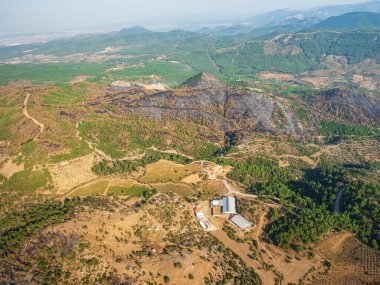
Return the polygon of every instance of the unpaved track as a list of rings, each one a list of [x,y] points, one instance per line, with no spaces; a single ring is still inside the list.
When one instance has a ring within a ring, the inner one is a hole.
[[[205,163],[209,163],[206,161],[200,161],[202,170],[206,172],[209,177],[210,180],[216,180],[222,182],[225,186],[229,193],[249,198],[253,198],[257,199],[259,195],[243,193],[232,188],[232,186],[224,179],[217,178],[214,174],[216,168],[216,169],[220,168],[220,165],[216,165],[216,166],[214,169],[214,171],[212,173],[210,170],[206,170],[203,164]]]
[[[23,103],[23,108],[22,112],[26,117],[30,119],[37,125],[38,125],[40,129],[38,134],[32,139],[35,140],[36,140],[39,135],[40,134],[44,131],[45,127],[44,124],[43,124],[36,119],[29,115],[27,108],[28,101],[30,96],[30,93],[26,93],[26,96]]]
[[[107,195],[109,187],[110,187],[112,180],[113,179],[111,179],[108,184],[105,190],[104,191],[103,195]]]
[[[264,221],[266,213],[265,211],[260,217],[259,219],[259,223],[258,224],[254,230],[253,239],[258,240],[262,232],[263,224],[264,226]]]
[[[319,157],[318,155],[318,159],[315,161],[310,158],[311,157],[305,156],[298,156],[287,154],[278,156],[275,157],[279,159],[284,158],[289,158],[298,159],[303,161],[309,165],[312,169],[315,169],[317,166],[319,162]]]

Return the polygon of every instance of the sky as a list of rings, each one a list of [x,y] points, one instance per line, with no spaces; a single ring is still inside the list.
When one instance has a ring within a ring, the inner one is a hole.
[[[317,6],[349,3],[366,2],[358,0],[291,0],[287,1],[281,0],[162,0],[0,0],[0,34],[40,33],[45,32],[56,32],[82,29],[87,30],[111,30],[125,26],[144,25],[151,28],[163,26],[169,22],[172,23],[194,19],[232,19],[233,17],[252,16],[273,10],[285,8],[294,9],[305,9]]]

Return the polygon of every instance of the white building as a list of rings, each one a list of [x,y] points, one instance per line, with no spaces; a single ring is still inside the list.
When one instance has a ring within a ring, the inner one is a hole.
[[[227,196],[223,196],[222,198],[218,200],[214,200],[210,201],[210,207],[212,208],[213,216],[216,216],[228,214],[236,214],[236,199],[233,197]]]
[[[247,229],[252,227],[252,223],[251,223],[242,216],[238,214],[236,215],[235,215],[229,220],[242,230]]]
[[[223,210],[223,214],[236,214],[236,199],[233,197],[228,196],[224,196],[221,201],[222,201],[223,204],[221,206],[223,207],[222,212]]]
[[[198,219],[202,219],[204,216],[203,212],[195,212],[196,218]]]

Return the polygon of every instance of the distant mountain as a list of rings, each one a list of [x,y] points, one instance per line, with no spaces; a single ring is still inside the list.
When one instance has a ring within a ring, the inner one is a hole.
[[[322,7],[318,7],[310,10],[308,11],[312,16],[321,18],[322,19],[326,19],[333,16],[337,16],[348,13],[355,12],[365,12],[380,13],[380,1],[376,0],[375,0],[373,1],[372,1],[361,3],[352,4],[338,5]]]
[[[280,10],[275,10],[268,13],[263,14],[255,16],[247,20],[247,22],[258,24],[263,26],[276,24],[291,18],[297,18],[297,15],[298,11],[296,11],[285,9],[278,9]],[[304,17],[303,15],[299,15],[298,19],[303,19]]]
[[[321,21],[333,16],[337,16],[348,13],[355,12],[365,12],[380,13],[380,2],[379,0],[362,3],[343,5],[338,5],[330,6],[318,7],[308,10],[289,10],[287,9],[277,10],[264,14],[255,16],[251,18],[246,20],[246,22],[253,23],[259,25],[266,26],[271,25],[269,26],[285,25],[290,22],[312,22],[319,18]],[[306,20],[310,18],[314,20]]]
[[[274,32],[295,32],[310,28],[319,23],[331,17],[338,16],[349,13],[358,12],[380,13],[380,1],[369,1],[369,2],[345,5],[338,5],[319,7],[307,10],[298,10],[280,9],[239,21],[229,25],[222,25],[206,26],[196,29],[196,31],[205,34],[211,34],[217,36],[228,36],[249,33],[251,33],[258,36]],[[374,29],[369,27],[370,25],[364,24],[364,18],[363,21],[363,28]],[[347,29],[352,31],[352,28]]]
[[[148,33],[152,32],[143,27],[137,26],[136,26],[134,27],[125,28],[119,31],[119,34],[124,35],[135,35]]]
[[[313,26],[312,29],[317,30],[342,30],[346,31],[351,30],[380,30],[380,13],[362,12],[352,12],[354,13],[349,13],[338,16],[331,17]]]

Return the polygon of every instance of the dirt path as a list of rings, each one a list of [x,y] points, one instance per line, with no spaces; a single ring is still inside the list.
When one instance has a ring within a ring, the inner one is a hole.
[[[103,195],[107,195],[109,187],[110,187],[112,180],[113,179],[111,179],[108,184],[103,194]]]
[[[29,115],[27,108],[28,101],[30,96],[30,93],[26,93],[26,96],[23,103],[23,108],[22,113],[28,118],[32,120],[35,124],[39,126],[40,129],[38,134],[32,139],[35,140],[36,140],[39,135],[43,132],[45,128],[44,124],[43,124],[36,119]]]
[[[151,147],[148,148],[148,149],[158,152],[169,154],[174,154],[179,155],[185,157],[189,159],[194,159],[194,158],[185,154],[179,152],[175,150],[159,150],[157,147],[153,146]]]
[[[220,165],[216,165],[213,171],[205,169],[204,167],[204,163],[209,163],[205,161],[200,161],[202,170],[206,172],[210,180],[216,180],[222,182],[225,186],[225,187],[228,191],[228,193],[234,194],[240,196],[249,198],[253,198],[257,199],[259,195],[243,193],[239,191],[234,189],[227,181],[227,180],[216,177],[215,173],[218,173],[218,171],[221,167]]]
[[[284,155],[277,156],[275,157],[279,159],[284,158],[292,158],[301,160],[308,164],[312,169],[315,169],[317,166],[319,162],[319,155],[315,161],[309,157],[305,156],[299,156],[287,154]]]
[[[264,224],[264,220],[266,213],[265,211],[260,217],[259,220],[259,222],[256,227],[253,235],[253,239],[258,240],[260,235],[261,235],[262,229]]]

